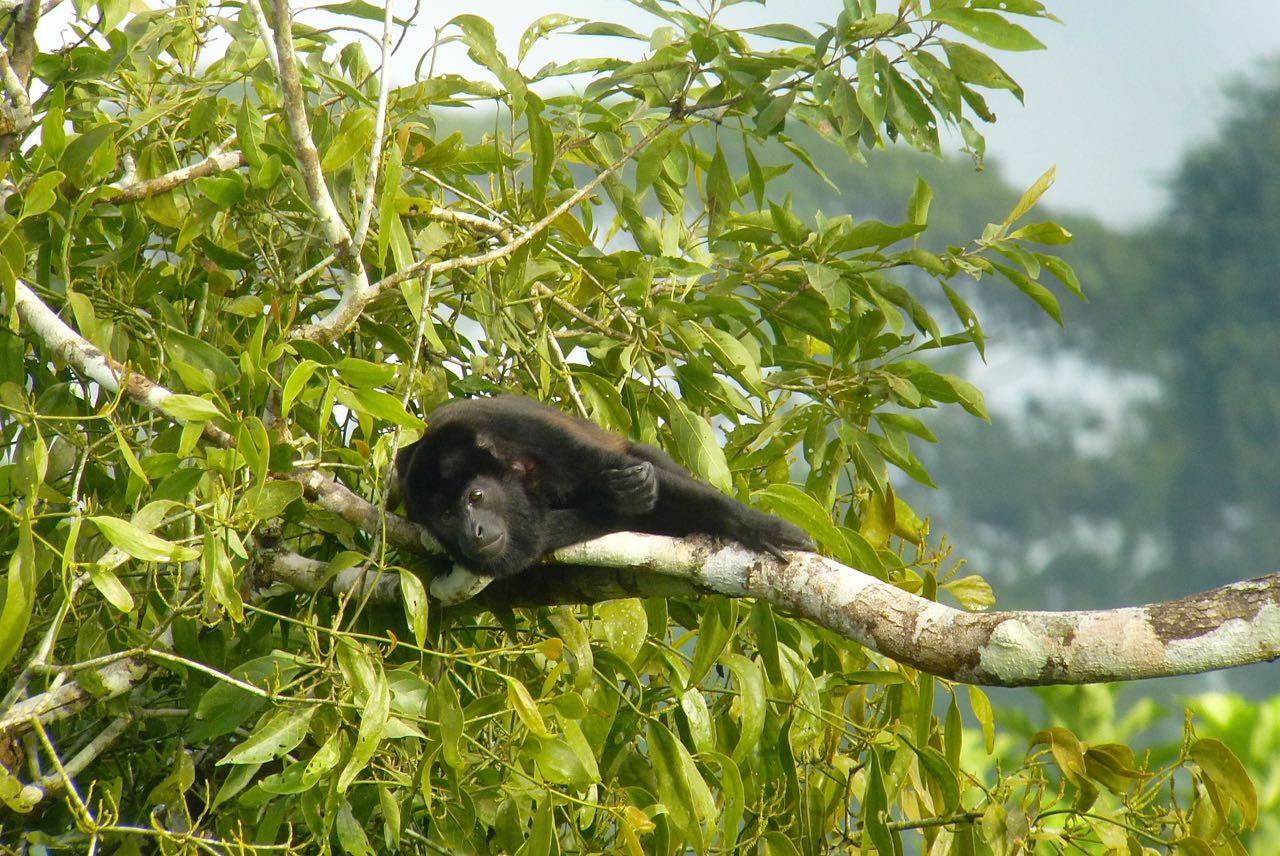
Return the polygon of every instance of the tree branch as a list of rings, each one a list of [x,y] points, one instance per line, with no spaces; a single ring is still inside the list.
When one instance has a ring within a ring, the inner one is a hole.
[[[127,397],[146,408],[159,411],[166,400],[173,396],[173,392],[140,374],[132,372],[83,338],[62,321],[25,283],[19,280],[15,287],[14,305],[19,317],[41,343],[54,350],[63,361],[110,392],[124,391]],[[220,445],[229,446],[233,442],[231,436],[211,422],[205,421],[203,431],[204,435]]]
[[[287,0],[275,2],[274,35],[286,125],[306,190],[328,242],[333,246],[342,285],[340,301],[325,317],[315,323],[299,327],[294,333],[295,337],[323,343],[331,341],[351,328],[359,318],[364,308],[378,293],[370,287],[367,273],[360,258],[359,248],[353,245],[351,235],[337,209],[324,178],[319,155],[313,140],[306,113],[306,103],[291,32],[291,10]]]
[[[1280,658],[1280,574],[1272,574],[1171,601],[1138,607],[1072,612],[1022,611],[970,613],[930,601],[817,554],[793,553],[787,563],[731,543],[702,538],[675,539],[620,532],[555,552],[554,559],[567,563],[636,568],[686,579],[700,589],[736,597],[758,597],[929,674],[965,683],[1002,686],[1093,683],[1197,673]]]
[[[382,154],[390,86],[392,51],[393,3],[384,4],[384,16],[381,40],[381,64],[379,72],[379,93],[375,116],[375,125],[369,151],[369,161],[363,199],[358,219],[354,242],[357,250],[364,245],[376,198],[376,188]]]
[[[106,196],[101,196],[94,200],[96,204],[118,204],[138,201],[157,194],[168,192],[195,179],[238,168],[245,164],[245,156],[239,151],[222,151],[232,140],[227,140],[202,160],[189,166],[180,168],[150,179],[129,181],[116,185],[116,193]]]

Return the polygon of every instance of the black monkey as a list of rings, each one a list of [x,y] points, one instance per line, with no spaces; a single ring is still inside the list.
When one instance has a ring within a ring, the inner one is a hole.
[[[427,527],[456,561],[479,576],[498,578],[518,573],[555,549],[615,531],[636,531],[676,536],[700,533],[733,538],[747,546],[780,555],[781,550],[814,550],[813,542],[802,530],[790,523],[737,502],[697,479],[659,449],[632,441],[540,403],[516,396],[452,400],[429,414],[427,430],[418,441],[400,450],[395,458],[400,490],[409,519]]]

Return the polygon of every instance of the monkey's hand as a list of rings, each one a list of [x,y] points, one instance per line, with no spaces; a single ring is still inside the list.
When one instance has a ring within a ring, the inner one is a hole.
[[[470,599],[484,589],[493,581],[492,577],[479,576],[460,565],[455,564],[451,572],[445,575],[436,577],[430,582],[429,593],[445,606],[453,605]]]
[[[657,501],[658,491],[658,478],[653,465],[646,460],[633,465],[605,470],[603,474],[605,489],[611,509],[616,513],[627,516],[635,516],[647,513],[653,509]]]

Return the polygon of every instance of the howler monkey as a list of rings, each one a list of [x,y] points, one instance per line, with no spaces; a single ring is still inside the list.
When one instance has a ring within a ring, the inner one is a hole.
[[[662,451],[627,439],[535,401],[515,396],[453,400],[429,414],[427,430],[418,441],[400,450],[395,459],[400,490],[410,519],[429,528],[456,562],[480,576],[498,578],[521,572],[552,550],[611,532],[628,530],[675,536],[701,533],[732,538],[747,546],[779,554],[781,550],[813,550],[812,540],[797,526],[737,502],[695,478]]]

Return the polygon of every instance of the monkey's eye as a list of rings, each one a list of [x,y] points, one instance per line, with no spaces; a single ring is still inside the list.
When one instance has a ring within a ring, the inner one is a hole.
[[[478,503],[483,500],[484,495],[483,491],[480,489],[474,489],[467,495],[468,502],[473,505]]]

